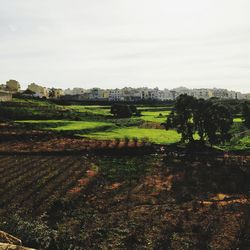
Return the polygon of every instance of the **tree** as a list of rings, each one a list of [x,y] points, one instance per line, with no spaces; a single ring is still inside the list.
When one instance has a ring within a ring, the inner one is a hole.
[[[204,142],[206,139],[212,144],[220,143],[224,143],[231,139],[230,128],[233,123],[233,119],[230,111],[228,107],[219,103],[215,103],[201,99],[197,99],[191,96],[185,95],[180,95],[177,99],[173,110],[170,114],[165,124],[166,129],[175,128],[177,132],[181,134],[183,142],[194,142],[194,134],[198,134],[200,138],[200,141]]]
[[[165,125],[166,129],[175,128],[179,134],[180,133],[181,133],[183,142],[187,141],[190,142],[194,140],[193,135],[195,131],[195,127],[193,121],[193,111],[195,104],[196,99],[194,97],[186,95],[180,95],[177,99],[175,106],[173,110],[170,114]]]
[[[122,104],[115,104],[111,106],[111,111],[110,111],[115,117],[120,118],[130,118],[132,116],[132,112],[129,106],[130,105]]]
[[[133,115],[137,116],[141,116],[141,113],[138,109],[137,111],[137,107],[133,104],[132,104],[130,105],[129,106],[129,107]]]
[[[242,106],[242,112],[244,120],[244,123],[247,128],[250,128],[250,108],[248,104],[246,103],[248,102],[244,102]]]
[[[207,108],[207,116],[206,116],[204,121],[206,134],[207,134],[208,141],[212,144],[223,143],[230,140],[231,138],[230,129],[233,123],[233,119],[230,111],[228,107],[224,105],[217,103],[213,103],[215,104],[210,104]]]
[[[196,130],[202,142],[205,140],[206,134],[206,130],[205,123],[207,116],[207,109],[211,104],[210,102],[206,101],[203,99],[197,99],[195,105],[193,112],[193,121],[195,126],[195,130]]]

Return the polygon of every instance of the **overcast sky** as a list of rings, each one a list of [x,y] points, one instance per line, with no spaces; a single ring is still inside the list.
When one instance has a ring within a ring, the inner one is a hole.
[[[244,0],[75,0],[0,0],[0,83],[4,83],[9,79],[17,79],[25,88],[28,83],[35,82],[50,87],[81,87],[86,88],[95,87],[110,88],[128,86],[143,86],[165,88],[173,88],[179,86],[185,86],[190,88],[209,87],[226,88],[250,93],[250,0]]]

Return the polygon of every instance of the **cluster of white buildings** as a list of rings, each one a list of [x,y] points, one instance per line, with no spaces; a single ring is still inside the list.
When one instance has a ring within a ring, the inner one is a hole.
[[[204,88],[200,89],[190,89],[183,87],[176,88],[171,90],[167,89],[161,90],[157,88],[152,89],[147,87],[137,88],[126,87],[121,89],[106,89],[94,88],[86,90],[79,88],[68,89],[64,90],[64,99],[87,100],[98,100],[121,101],[129,101],[152,100],[157,100],[161,101],[170,100],[175,100],[178,96],[182,94],[186,94],[198,98],[208,99],[214,97],[222,99],[250,99],[250,94],[243,94],[239,92],[234,91],[230,91],[226,89],[216,89],[218,88],[208,89]]]
[[[76,100],[80,101],[89,100],[117,101],[130,101],[153,100],[165,101],[166,100],[175,100],[178,96],[182,94],[186,94],[198,98],[208,99],[214,97],[222,99],[250,99],[250,94],[243,94],[239,92],[234,91],[230,91],[226,89],[219,89],[215,88],[211,89],[204,88],[198,89],[190,89],[183,87],[175,88],[170,90],[166,89],[161,90],[158,88],[149,88],[145,87],[135,88],[129,87],[110,89],[93,88],[89,89],[78,88],[68,89],[63,90],[56,88],[47,88],[43,86],[33,83],[29,84],[26,90],[21,90],[20,85],[17,80],[9,80],[4,84],[0,85],[0,92],[4,95],[3,93],[19,93],[25,96],[29,96],[43,98],[53,98],[58,99],[60,98],[68,100]]]

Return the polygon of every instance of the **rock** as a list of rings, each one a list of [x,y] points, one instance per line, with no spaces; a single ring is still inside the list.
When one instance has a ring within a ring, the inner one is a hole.
[[[28,248],[20,246],[21,245],[16,245],[5,243],[0,243],[0,250],[36,250],[34,249]]]
[[[1,231],[0,232],[0,241],[1,243],[5,243],[17,245],[22,245],[22,241],[19,239],[5,232]]]
[[[5,232],[1,231],[0,232],[0,250],[35,250],[35,249],[23,247],[22,245],[22,241],[19,239]]]

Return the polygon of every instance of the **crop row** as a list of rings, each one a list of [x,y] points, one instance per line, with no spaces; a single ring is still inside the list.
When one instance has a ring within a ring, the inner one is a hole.
[[[37,184],[34,181],[37,175],[38,176],[43,177],[44,175],[52,170],[46,162],[48,162],[48,158],[47,160],[43,160],[42,162],[39,162],[39,164],[33,165],[31,170],[25,170],[24,173],[19,173],[19,175],[14,178],[13,178],[6,184],[1,183],[2,188],[1,195],[1,203],[6,203],[6,204],[12,201],[13,199],[14,203],[16,201],[16,197],[22,197],[23,195],[23,190],[25,191],[29,186],[31,184]],[[4,179],[0,182],[5,182]],[[22,166],[19,167],[22,168]]]
[[[35,156],[23,157],[19,156],[7,157],[0,156],[0,166],[1,172],[4,172],[4,177],[0,179],[0,191],[1,199],[0,206],[3,208],[20,208],[37,213],[45,212],[51,205],[55,201],[64,197],[73,187],[77,185],[78,181],[85,177],[86,171],[91,164],[82,157],[76,156],[77,157],[64,156],[60,157],[50,156]]]

